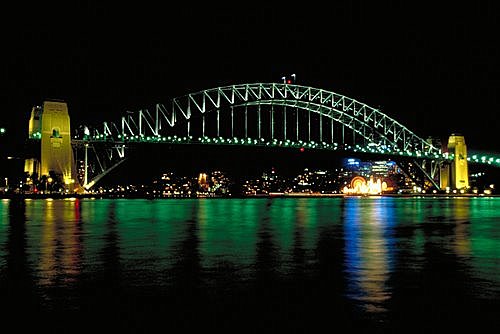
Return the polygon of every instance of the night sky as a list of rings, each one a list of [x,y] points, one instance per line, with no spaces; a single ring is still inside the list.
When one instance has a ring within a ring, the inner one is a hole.
[[[497,138],[500,128],[497,118],[500,107],[500,41],[499,12],[492,1],[455,3],[451,6],[439,5],[435,2],[379,1],[313,2],[301,2],[300,6],[263,4],[256,2],[235,2],[231,5],[199,4],[188,2],[175,5],[168,1],[153,6],[144,0],[133,4],[125,1],[115,5],[93,2],[77,5],[71,0],[62,5],[21,3],[1,11],[2,48],[0,62],[2,125],[12,133],[19,133],[18,141],[24,140],[31,107],[47,98],[63,99],[68,103],[72,124],[91,123],[117,120],[124,112],[153,107],[157,103],[167,103],[171,98],[190,92],[234,83],[279,82],[283,75],[296,74],[298,84],[322,88],[349,96],[381,110],[423,137],[432,136],[445,138],[453,132],[464,133],[469,150],[500,151]]]

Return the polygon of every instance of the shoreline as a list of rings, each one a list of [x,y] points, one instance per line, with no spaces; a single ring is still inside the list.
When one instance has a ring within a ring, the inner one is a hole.
[[[483,198],[500,197],[500,194],[455,194],[451,193],[421,194],[397,194],[393,193],[368,195],[356,194],[347,194],[339,193],[335,194],[327,193],[329,194],[315,193],[310,194],[304,193],[271,193],[267,194],[244,196],[214,196],[192,197],[164,197],[148,195],[120,195],[98,194],[0,194],[0,199],[4,200],[7,199],[55,199],[152,199],[150,200],[159,199],[237,199],[294,198],[376,198],[381,197],[404,198]]]

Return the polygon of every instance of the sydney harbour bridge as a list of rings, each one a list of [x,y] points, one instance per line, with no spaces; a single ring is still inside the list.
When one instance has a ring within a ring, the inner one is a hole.
[[[392,159],[424,189],[442,189],[446,187],[461,189],[468,187],[467,163],[482,163],[500,166],[500,158],[474,155],[468,158],[463,136],[452,134],[448,142],[448,150],[443,152],[441,145],[418,135],[393,118],[366,104],[346,96],[322,89],[287,83],[251,83],[212,88],[174,98],[164,104],[158,103],[153,108],[124,113],[119,119],[103,121],[100,125],[79,125],[70,127],[69,116],[66,104],[61,101],[46,101],[42,107],[33,108],[30,123],[29,136],[31,141],[40,142],[40,154],[26,161],[25,171],[30,174],[44,175],[50,172],[61,177],[71,190],[89,190],[103,177],[125,161],[129,156],[130,147],[145,143],[191,145],[218,145],[257,146],[287,149],[301,149],[344,152],[351,155],[371,156],[375,159]],[[83,152],[85,170],[82,179],[77,179],[73,155],[75,151]]]

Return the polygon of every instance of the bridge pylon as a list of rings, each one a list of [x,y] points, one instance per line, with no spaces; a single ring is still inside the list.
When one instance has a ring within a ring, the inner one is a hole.
[[[440,172],[441,184],[441,188],[444,189],[448,188],[460,190],[467,190],[469,187],[467,152],[467,145],[466,147],[464,136],[460,134],[452,134],[448,140],[448,153],[452,155],[453,159],[449,162],[443,162]]]
[[[78,181],[71,142],[71,138],[70,119],[66,102],[58,100],[46,100],[41,107],[33,107],[29,123],[29,138],[35,140],[34,156],[26,159],[25,166],[25,172],[29,175],[43,180],[45,190],[51,190],[56,191],[62,189],[69,193],[80,192],[83,190]]]

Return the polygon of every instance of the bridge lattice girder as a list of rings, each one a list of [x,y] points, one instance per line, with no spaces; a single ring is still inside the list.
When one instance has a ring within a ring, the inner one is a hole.
[[[117,140],[122,139],[126,136],[160,136],[173,128],[181,126],[190,126],[191,122],[205,121],[205,115],[209,115],[216,111],[227,111],[234,107],[265,105],[291,107],[312,112],[348,128],[369,142],[379,145],[391,146],[393,151],[404,151],[428,153],[440,153],[439,149],[433,146],[394,119],[386,115],[379,110],[353,99],[333,92],[311,87],[279,83],[254,83],[212,88],[172,99],[169,104],[156,104],[155,111],[143,110],[133,113],[129,112],[121,118],[120,122],[104,122],[102,129],[93,129],[92,135],[103,136]]]

